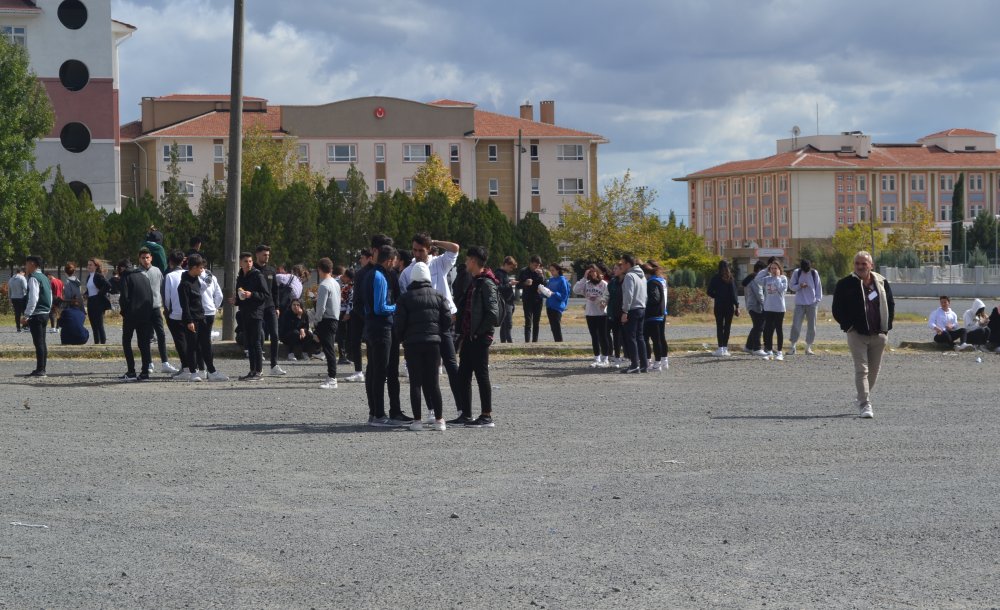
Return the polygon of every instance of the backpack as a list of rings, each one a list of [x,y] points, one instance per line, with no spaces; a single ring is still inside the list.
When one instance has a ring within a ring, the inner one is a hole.
[[[796,293],[799,289],[798,283],[799,285],[801,278],[801,268],[797,268],[794,272],[791,282],[796,288]],[[810,269],[810,275],[814,278],[814,286],[821,287],[820,280],[818,273],[816,269]]]
[[[290,306],[291,302],[294,298],[291,285],[291,276],[285,284],[277,283],[277,293],[275,296],[275,306],[280,311],[286,311]]]

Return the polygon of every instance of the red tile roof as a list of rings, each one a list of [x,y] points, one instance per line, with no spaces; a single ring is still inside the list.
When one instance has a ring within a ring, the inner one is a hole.
[[[840,169],[850,170],[881,169],[953,169],[1000,168],[1000,152],[992,151],[966,152],[948,152],[936,146],[915,145],[909,146],[884,146],[874,145],[868,158],[834,152],[819,152],[811,147],[758,159],[727,162],[677,179],[682,181],[704,177],[751,173],[759,173],[777,170]]]
[[[136,139],[141,136],[152,137],[205,137],[224,138],[229,136],[230,113],[222,111],[211,111],[188,120],[144,134],[126,136],[126,133],[131,134],[135,132],[134,122],[121,126],[121,139]],[[243,128],[244,132],[261,124],[267,132],[274,134],[280,134],[284,133],[281,128],[281,106],[269,106],[266,113],[247,111],[243,113]]]
[[[605,140],[601,135],[561,127],[545,123],[523,119],[486,111],[475,110],[475,137],[490,138],[517,138],[519,129],[524,137],[532,138],[551,137],[586,138],[592,139]]]
[[[476,104],[468,102],[459,101],[447,99],[442,99],[430,102],[429,101],[429,105],[442,106],[460,106],[475,107]]]
[[[995,137],[995,134],[976,130],[961,128],[953,128],[925,136],[917,141],[921,141],[927,139],[952,136],[977,137]]]
[[[136,120],[126,124],[120,127],[120,140],[125,141],[132,140],[140,136],[142,133],[141,121]]]
[[[230,101],[231,96],[223,94],[172,94],[155,98],[156,101],[211,101],[226,102]],[[244,96],[243,100],[256,102],[263,101],[267,101],[265,98],[253,97]]]

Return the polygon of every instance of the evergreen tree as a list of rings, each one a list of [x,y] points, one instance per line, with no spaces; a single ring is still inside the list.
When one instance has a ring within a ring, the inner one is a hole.
[[[170,149],[170,162],[168,168],[169,177],[163,184],[164,191],[159,203],[159,214],[163,220],[161,228],[164,235],[164,248],[169,252],[173,250],[187,250],[190,238],[195,235],[197,228],[197,223],[191,207],[186,183],[180,180],[179,156],[177,144],[175,142]]]
[[[224,188],[205,178],[203,182],[197,217],[197,233],[203,240],[202,253],[211,264],[222,264],[225,256],[225,225],[227,206],[227,196]]]
[[[965,226],[964,228],[965,212],[965,197],[964,174],[960,174],[954,188],[952,201],[951,242],[951,255],[952,263],[956,264],[960,262],[964,264],[967,256]]]
[[[110,261],[117,261],[123,258],[136,259],[138,250],[145,238],[150,226],[163,226],[156,201],[147,190],[138,201],[134,199],[127,199],[120,212],[114,212],[108,215],[103,223],[107,242],[106,253]]]
[[[540,256],[544,262],[549,263],[554,261],[558,262],[561,258],[557,248],[548,229],[540,220],[536,213],[527,213],[517,225],[514,233],[516,238],[524,247],[527,256],[536,255]]]

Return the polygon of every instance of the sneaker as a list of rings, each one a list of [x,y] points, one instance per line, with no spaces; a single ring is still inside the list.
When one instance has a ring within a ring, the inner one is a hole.
[[[668,370],[669,368],[669,359],[668,357],[664,357],[661,361],[661,370]]]
[[[774,356],[774,360],[778,361],[782,361],[784,360],[784,356],[782,351],[778,351]]]
[[[168,362],[163,362],[161,365],[160,372],[163,373],[171,373],[171,374],[180,372],[180,370]]]
[[[48,333],[53,334],[57,333],[59,331],[55,328],[50,328],[48,331]]]
[[[191,381],[193,376],[197,376],[196,374],[192,374],[186,371],[181,371],[172,377],[172,381]]]
[[[384,417],[376,417],[372,419],[369,425],[375,427],[395,427],[397,424],[393,422],[390,418],[382,416]]]
[[[638,366],[629,366],[629,367],[621,371],[620,370],[621,374],[632,374],[639,373],[640,370]]]
[[[310,356],[311,361],[312,360],[317,360],[325,362],[326,358],[324,354],[322,353],[318,353]]]
[[[773,358],[773,353],[768,351],[764,351],[763,359],[766,360],[772,360]]]
[[[155,369],[154,366],[155,365],[151,362],[148,366],[146,370],[147,373],[153,373]]]
[[[207,378],[207,373],[206,369],[200,369],[197,371],[197,375],[203,380]]]
[[[751,354],[755,351],[750,348],[746,346],[744,346],[741,348],[744,353],[751,353]]]
[[[409,425],[414,422],[413,418],[408,417],[404,414],[400,413],[391,415],[389,419],[396,425],[402,426]]]
[[[955,347],[955,351],[963,351],[969,349],[971,349],[973,346],[969,344],[965,343],[961,343]]]
[[[602,365],[602,361],[599,356],[591,362],[589,366],[592,368],[597,368],[601,366]]]
[[[338,382],[336,378],[328,378],[326,382],[320,385],[320,388],[328,390],[331,389],[337,389],[338,385]]]
[[[722,348],[723,352],[723,357],[727,357],[731,356],[730,352],[727,346]]]
[[[401,371],[400,372],[402,377],[408,378],[409,377],[408,370],[407,366],[405,362],[403,362],[403,366]]]
[[[437,431],[444,431],[448,428],[445,422],[442,418],[442,420],[435,420],[432,426],[432,430]]]
[[[787,351],[788,355],[795,355],[796,353],[796,349],[794,344],[792,344]]]
[[[345,379],[346,382],[364,382],[365,378],[364,373],[359,371],[352,374]]]
[[[622,364],[622,363],[620,358],[615,358],[609,361],[609,367],[617,369],[621,368]]]
[[[238,377],[238,380],[243,381],[254,382],[261,381],[262,378],[260,373],[252,372],[246,375]]]
[[[297,360],[296,356],[294,354],[290,353],[287,357],[287,360],[291,362],[296,362]]]
[[[649,371],[659,371],[660,369],[660,364],[658,361],[650,364],[648,368]]]
[[[128,372],[118,377],[118,380],[124,383],[133,382],[137,381],[137,376],[134,372],[130,373]]]
[[[409,425],[409,431],[423,431],[424,427],[423,422],[415,420]]]
[[[873,419],[873,411],[871,403],[866,403],[860,406],[860,410],[859,417],[865,419]]]
[[[725,355],[725,353],[724,349],[720,346],[715,350],[711,352],[711,355],[715,357],[721,357]]]
[[[769,355],[769,352],[765,351],[763,349],[759,349],[751,353],[755,356],[761,357],[765,357]]]
[[[145,373],[140,373],[136,378],[137,383],[138,382],[146,382],[150,381],[150,379],[149,374],[144,372]]]
[[[270,368],[270,374],[273,376],[283,376],[287,374],[280,366],[276,365]]]
[[[434,416],[433,411],[426,411],[422,422],[429,425],[433,424],[436,420]]]
[[[811,344],[807,344],[805,352],[806,355],[815,355],[815,352],[814,352]]]
[[[346,358],[346,357],[342,357],[338,359],[337,363],[338,365],[347,366],[353,365],[353,362]]]
[[[185,369],[181,369],[183,370],[179,370],[171,375],[170,374],[171,379],[174,379],[182,375],[187,375],[191,374]]]
[[[491,428],[496,427],[490,415],[480,415],[477,419],[472,421],[465,424],[465,427],[476,428]]]
[[[47,376],[46,371],[35,370],[25,376],[27,377],[38,378],[46,378]]]
[[[222,382],[229,381],[228,376],[218,371],[216,371],[208,374],[206,378],[208,382]]]
[[[463,415],[461,415],[454,419],[446,422],[448,425],[457,426],[462,426],[473,421],[471,417],[467,417]]]
[[[190,377],[189,381],[194,382],[200,382],[204,381],[204,379],[198,372],[190,374]]]

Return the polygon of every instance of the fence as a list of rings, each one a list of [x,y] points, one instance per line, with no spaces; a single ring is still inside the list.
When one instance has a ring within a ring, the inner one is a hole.
[[[922,284],[926,285],[939,284],[949,285],[953,284],[1000,285],[1000,266],[996,265],[986,266],[968,267],[964,265],[928,265],[918,268],[881,267],[879,272],[892,283],[907,284]]]

